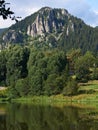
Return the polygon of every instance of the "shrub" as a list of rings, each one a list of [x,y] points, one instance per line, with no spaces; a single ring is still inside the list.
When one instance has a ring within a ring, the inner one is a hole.
[[[66,96],[71,96],[77,94],[78,90],[78,86],[76,80],[74,79],[70,79],[68,82],[66,87],[64,87],[63,91],[63,95]]]

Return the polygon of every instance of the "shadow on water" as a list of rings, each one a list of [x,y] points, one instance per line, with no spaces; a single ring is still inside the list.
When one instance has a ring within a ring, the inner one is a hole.
[[[31,104],[0,104],[0,130],[98,130],[98,110],[96,109],[88,108],[76,107],[73,105],[66,105],[62,107],[55,106],[51,105],[41,105],[35,104],[37,105]]]

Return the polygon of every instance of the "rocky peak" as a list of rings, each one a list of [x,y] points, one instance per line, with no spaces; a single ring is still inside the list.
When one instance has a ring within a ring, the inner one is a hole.
[[[73,21],[72,17],[68,12],[67,10],[63,9],[53,9],[49,7],[44,7],[30,16],[12,26],[8,29],[3,36],[3,42],[6,43],[22,43],[27,40],[30,39],[30,37],[28,39],[28,36],[30,36],[34,38],[31,40],[37,39],[33,37],[38,37],[39,41],[48,41],[49,36],[51,35],[57,41],[59,40],[63,33],[63,32],[67,32],[65,34],[65,36],[69,36],[70,32],[74,32],[75,28],[74,30],[75,25]]]
[[[50,7],[44,7],[40,9],[39,12],[41,13],[45,11],[51,11],[53,9]]]
[[[45,7],[41,9],[38,11],[38,14],[34,22],[27,27],[27,34],[33,37],[40,35],[43,36],[41,35],[45,35],[45,33],[57,33],[58,31],[61,32],[63,31],[64,25],[66,20],[69,19],[70,16],[67,10],[63,9],[53,9],[49,7]]]

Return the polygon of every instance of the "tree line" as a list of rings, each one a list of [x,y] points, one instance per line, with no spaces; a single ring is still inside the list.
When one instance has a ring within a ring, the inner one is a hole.
[[[55,49],[45,51],[45,50],[27,47],[24,47],[17,45],[13,46],[12,46],[7,49],[0,52],[0,85],[3,86],[7,86],[9,91],[8,92],[8,96],[12,98],[25,96],[32,95],[49,95],[47,96],[59,94],[68,95],[73,95],[78,93],[78,82],[86,82],[89,80],[98,79],[98,58],[91,53],[92,52],[87,52],[83,55],[82,56],[81,50],[73,50],[68,53],[70,54],[67,54],[63,51],[62,51]],[[71,65],[72,67],[74,69],[71,69]]]

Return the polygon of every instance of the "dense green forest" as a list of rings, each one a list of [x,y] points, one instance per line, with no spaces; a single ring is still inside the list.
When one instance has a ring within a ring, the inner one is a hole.
[[[17,45],[16,46],[12,46],[8,49],[4,50],[0,52],[0,82],[1,86],[5,86],[9,88],[8,91],[8,95],[10,98],[21,97],[31,95],[49,95],[47,96],[60,94],[67,95],[73,95],[78,93],[78,83],[81,82],[86,82],[90,80],[98,79],[98,68],[97,70],[98,64],[98,57],[97,57],[90,52],[86,52],[83,56],[80,49],[75,50],[73,49],[68,53],[67,54],[63,51],[56,49],[47,50],[39,49],[32,47],[24,47]]]

